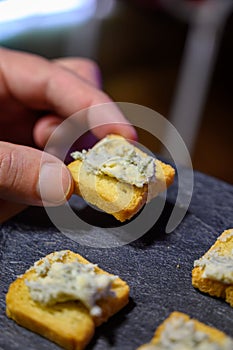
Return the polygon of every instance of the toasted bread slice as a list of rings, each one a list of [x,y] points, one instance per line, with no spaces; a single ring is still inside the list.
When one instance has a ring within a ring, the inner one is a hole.
[[[191,319],[187,314],[175,311],[158,327],[150,343],[145,344],[139,347],[138,350],[152,350],[179,349],[194,349],[198,348],[202,345],[204,349],[212,349],[231,350],[233,345],[233,339],[228,336],[223,332],[215,328],[209,326],[194,319]]]
[[[205,293],[218,297],[223,298],[233,307],[233,229],[230,229],[223,232],[218,238],[211,248],[198,260],[194,262],[194,267],[192,271],[192,283],[194,287]]]
[[[91,339],[95,331],[95,327],[106,321],[121,309],[128,303],[129,293],[129,285],[117,276],[112,283],[111,290],[114,294],[101,299],[96,302],[101,309],[101,315],[92,316],[89,309],[80,301],[71,301],[59,302],[52,305],[45,305],[33,300],[27,285],[28,280],[36,281],[38,277],[34,266],[20,276],[10,286],[6,298],[6,312],[8,316],[14,320],[20,325],[51,340],[66,349],[73,350],[80,350],[84,349]],[[64,253],[59,261],[65,264],[70,262],[77,261],[82,264],[89,264],[89,262],[81,256],[71,251],[61,251]],[[62,252],[56,252],[51,254],[37,262],[35,266],[40,266],[42,262],[47,258],[51,265],[56,261],[55,257]],[[112,276],[95,265],[94,267],[97,274],[103,274]]]
[[[103,174],[96,175],[90,172],[86,171],[82,160],[78,159],[70,163],[68,167],[74,179],[74,193],[84,198],[87,202],[112,215],[118,220],[122,222],[133,217],[143,206],[148,201],[167,189],[173,182],[175,174],[175,170],[171,166],[156,159],[154,159],[155,165],[155,181],[153,182],[146,183],[141,187],[121,181],[111,176]],[[123,144],[129,144],[123,137],[116,135],[110,135],[105,138],[111,140],[119,140]],[[147,154],[135,147],[136,152],[146,158]]]

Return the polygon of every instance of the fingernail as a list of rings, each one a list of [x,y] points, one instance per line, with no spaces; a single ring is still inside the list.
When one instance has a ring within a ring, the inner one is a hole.
[[[41,168],[39,177],[38,190],[38,194],[42,200],[44,205],[58,205],[64,203],[71,192],[72,188],[72,179],[69,171],[64,164],[56,163],[44,163]]]

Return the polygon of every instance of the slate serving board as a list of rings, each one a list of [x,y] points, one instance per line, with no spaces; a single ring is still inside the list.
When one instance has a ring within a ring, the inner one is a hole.
[[[222,231],[233,226],[233,186],[199,173],[195,173],[195,185],[191,204],[187,213],[181,224],[170,234],[165,234],[165,227],[175,199],[177,182],[169,189],[166,204],[161,216],[154,226],[142,237],[132,243],[119,247],[102,249],[83,246],[72,240],[60,232],[53,226],[42,208],[29,208],[22,213],[0,226],[0,338],[0,349],[9,350],[23,349],[28,350],[51,350],[60,349],[57,345],[19,326],[5,316],[5,296],[9,285],[18,275],[22,273],[39,258],[55,250],[68,249],[78,252],[86,258],[112,273],[119,275],[129,283],[131,289],[130,296],[130,301],[127,307],[97,329],[94,337],[87,349],[102,350],[106,349],[133,350],[143,343],[150,340],[156,327],[174,310],[178,310],[198,319],[225,332],[233,338],[233,309],[224,301],[201,293],[193,288],[191,284],[191,272],[194,260],[200,257],[211,246]],[[94,215],[91,208],[85,214],[92,216],[98,221],[98,213]]]

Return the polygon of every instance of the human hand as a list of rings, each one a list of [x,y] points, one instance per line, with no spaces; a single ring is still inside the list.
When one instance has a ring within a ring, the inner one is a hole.
[[[77,112],[86,108],[111,101],[109,97],[99,89],[100,85],[98,67],[92,62],[81,59],[67,58],[50,61],[38,56],[0,48],[0,98],[1,104],[0,119],[0,220],[6,216],[6,211],[13,207],[12,203],[19,203],[25,205],[60,205],[72,194],[72,179],[65,165],[57,158],[49,154],[42,157],[43,152],[33,147],[39,147],[43,148],[54,130],[64,119]],[[97,137],[101,138],[110,133],[118,133],[130,139],[136,139],[136,133],[134,129],[126,120],[117,108],[114,108],[113,113],[106,115],[98,115],[90,114],[88,122],[91,130],[99,123],[104,125],[94,129]],[[39,186],[39,177],[47,196],[42,201]],[[119,123],[124,123],[124,129]]]

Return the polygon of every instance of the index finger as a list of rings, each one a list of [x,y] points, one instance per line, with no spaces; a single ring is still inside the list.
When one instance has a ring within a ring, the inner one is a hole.
[[[69,57],[65,57],[63,58],[59,58],[52,61],[65,68],[70,70],[72,72],[77,74],[77,75],[85,80],[97,88],[101,88],[102,85],[101,74],[100,70],[98,66],[95,62],[88,59],[80,58]]]
[[[66,118],[73,114],[90,107],[96,105],[112,102],[109,96],[70,71],[43,58],[35,55],[13,51],[1,48],[0,51],[0,85],[4,86],[0,93],[2,95],[10,94],[30,108],[42,110],[49,110],[54,112],[63,118]],[[136,132],[114,103],[113,102],[107,114],[87,113],[87,120],[91,129],[93,129],[97,137],[101,138],[110,133],[117,133],[131,139],[136,139]]]

